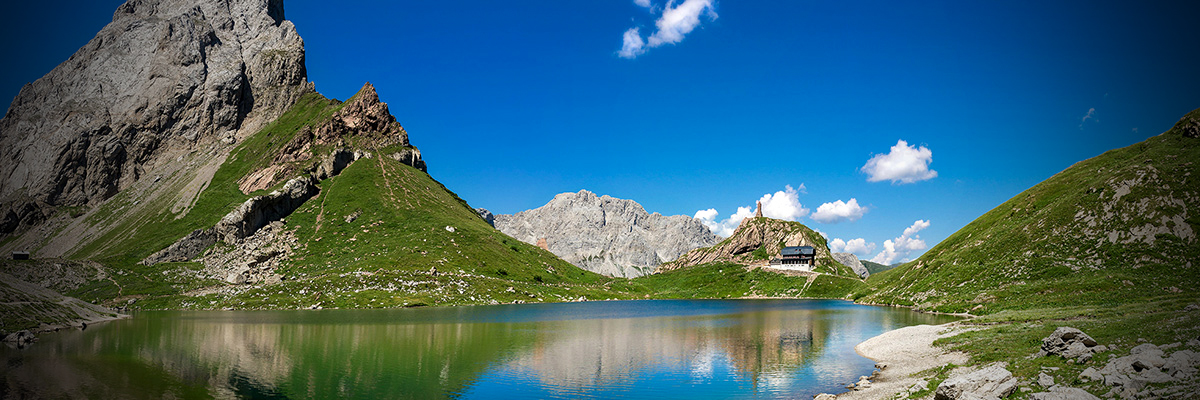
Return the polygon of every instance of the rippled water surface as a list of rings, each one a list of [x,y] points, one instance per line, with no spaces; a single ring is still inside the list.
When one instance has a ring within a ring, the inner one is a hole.
[[[903,309],[862,306],[843,301],[811,300],[651,300],[382,310],[143,312],[131,319],[96,325],[85,330],[41,335],[40,341],[23,350],[0,346],[0,354],[5,360],[0,392],[17,397],[154,398],[514,398],[641,398],[666,399],[788,398],[807,399],[820,392],[842,392],[845,385],[872,371],[873,363],[852,350],[855,344],[888,330],[910,325],[946,323],[952,318],[920,314]]]

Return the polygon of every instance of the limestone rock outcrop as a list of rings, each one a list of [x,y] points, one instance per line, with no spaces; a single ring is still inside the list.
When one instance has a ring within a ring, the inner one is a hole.
[[[658,265],[675,259],[686,251],[715,244],[718,238],[698,220],[687,216],[663,216],[657,213],[649,213],[635,201],[597,195],[584,189],[579,192],[559,194],[545,206],[511,215],[495,215],[495,226],[501,231],[525,243],[535,244],[540,239],[546,239],[550,251],[565,260],[582,268],[609,276],[636,277],[652,272]]]
[[[953,376],[939,384],[935,392],[934,400],[951,400],[964,399],[997,400],[1008,396],[1017,390],[1018,383],[1011,373],[1002,365],[994,364],[961,376]]]
[[[1100,345],[1091,337],[1078,329],[1070,327],[1059,327],[1050,335],[1043,339],[1041,347],[1043,353],[1049,355],[1058,355],[1064,358],[1074,360],[1080,363],[1085,363],[1091,359],[1093,353],[1103,352],[1107,350],[1106,346]]]
[[[291,22],[285,20],[282,0],[130,0],[116,9],[112,20],[92,40],[42,78],[23,87],[0,122],[0,218],[0,234],[21,230],[50,217],[53,207],[96,205],[150,173],[154,165],[175,159],[176,153],[222,143],[226,146],[277,117],[313,86],[307,80],[303,42]]]
[[[146,265],[153,265],[165,262],[182,262],[190,260],[201,254],[206,249],[216,243],[218,238],[214,228],[195,230],[166,248],[155,253],[142,260],[139,264]]]
[[[861,262],[855,254],[851,253],[831,253],[831,257],[838,262],[852,269],[860,278],[865,279],[869,277],[870,273],[866,267]]]
[[[476,208],[476,212],[480,215],[480,217],[490,225],[495,227],[495,215],[488,210],[484,208]]]
[[[234,243],[253,234],[260,228],[271,222],[279,220],[288,215],[310,198],[318,193],[317,181],[308,175],[289,180],[282,188],[267,195],[259,196],[246,200],[239,207],[225,215],[216,225],[214,229],[218,238],[227,243]]]
[[[681,256],[675,261],[661,265],[658,271],[666,271],[720,261],[728,261],[748,265],[757,262],[765,262],[770,258],[778,258],[782,248],[792,246],[813,246],[819,272],[823,268],[822,263],[829,264],[830,252],[825,241],[819,234],[798,222],[786,221],[767,218],[745,218],[731,236],[713,247],[693,250]],[[758,255],[753,254],[760,248],[764,250]],[[830,269],[825,264],[824,269]]]

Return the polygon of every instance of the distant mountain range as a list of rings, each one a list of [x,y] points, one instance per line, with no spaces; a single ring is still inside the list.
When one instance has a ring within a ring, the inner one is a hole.
[[[688,250],[714,245],[719,240],[700,221],[688,216],[663,216],[657,213],[649,213],[635,201],[597,195],[584,189],[576,193],[561,193],[544,206],[512,215],[495,215],[495,227],[508,235],[531,244],[544,239],[550,251],[567,261],[582,268],[608,276],[633,278],[651,273],[662,263],[672,261]]]

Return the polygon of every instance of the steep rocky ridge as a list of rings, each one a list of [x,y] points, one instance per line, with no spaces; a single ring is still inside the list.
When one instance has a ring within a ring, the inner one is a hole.
[[[810,246],[814,247],[817,264],[815,271],[850,277],[858,277],[856,272],[834,260],[824,238],[818,233],[798,222],[780,220],[762,217],[745,218],[732,235],[714,246],[692,250],[673,261],[659,266],[658,273],[718,262],[731,262],[745,265],[766,263],[770,258],[778,258],[781,248],[791,246]]]
[[[196,152],[206,153],[205,160],[221,159],[236,141],[278,117],[304,93],[313,89],[306,80],[304,45],[291,22],[284,19],[282,0],[131,0],[117,8],[112,21],[81,49],[45,76],[23,87],[0,121],[0,188],[0,234],[25,231],[54,216],[63,206],[76,210],[95,206],[142,181],[174,177],[179,180],[206,179],[198,170],[208,162],[178,163]]]
[[[539,239],[545,239],[551,252],[579,267],[609,276],[624,277],[637,277],[652,272],[658,265],[675,259],[688,250],[713,245],[718,239],[699,221],[687,216],[663,216],[657,213],[650,214],[635,201],[597,195],[584,189],[577,193],[561,193],[544,206],[512,215],[495,215],[494,219],[496,228],[512,237],[530,244],[536,244]]]
[[[958,231],[913,262],[871,277],[872,287],[859,294],[860,300],[878,303],[904,304],[942,311],[986,313],[1015,308],[1125,303],[1167,295],[1195,294],[1200,281],[1200,245],[1196,242],[1200,224],[1200,157],[1200,109],[1187,114],[1169,131],[1128,147],[1112,150],[1074,165],[1010,199]]]

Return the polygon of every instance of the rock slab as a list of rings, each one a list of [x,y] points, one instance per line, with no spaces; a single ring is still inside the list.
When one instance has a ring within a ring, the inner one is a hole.
[[[1016,391],[1018,383],[1010,371],[997,363],[964,375],[950,378],[939,384],[935,392],[935,400],[981,399],[986,400],[994,400],[1006,397]]]

